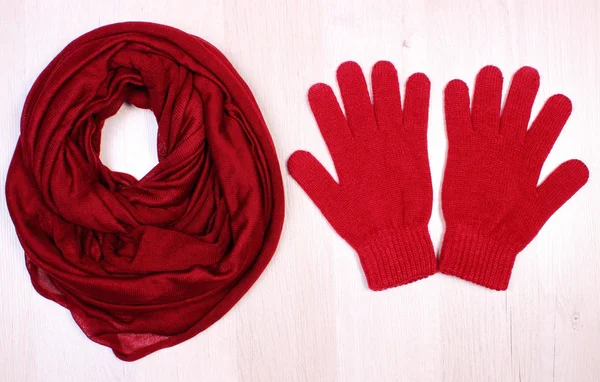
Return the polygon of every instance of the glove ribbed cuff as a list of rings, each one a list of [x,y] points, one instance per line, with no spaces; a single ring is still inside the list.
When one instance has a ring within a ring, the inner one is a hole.
[[[475,227],[450,227],[445,232],[440,258],[440,272],[445,274],[452,275],[488,288],[496,290],[506,290],[508,286],[515,259],[519,251],[514,246],[507,242],[478,231]]]
[[[387,230],[378,232],[375,236],[371,237],[367,243],[358,247],[357,251],[370,290],[382,290],[409,283],[433,275],[437,270],[437,262],[427,227],[421,229],[406,231]]]

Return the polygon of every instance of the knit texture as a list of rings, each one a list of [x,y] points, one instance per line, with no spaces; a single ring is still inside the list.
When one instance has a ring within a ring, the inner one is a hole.
[[[360,68],[355,62],[346,62],[339,66],[337,76],[345,111],[344,115],[331,88],[324,84],[316,84],[309,90],[309,103],[333,160],[339,181],[335,180],[309,152],[297,151],[289,158],[288,167],[291,175],[307,193],[335,229],[358,253],[369,287],[376,291],[408,283],[428,276],[436,272],[436,260],[427,228],[432,206],[432,189],[427,150],[427,130],[430,84],[426,76],[419,73],[410,77],[406,86],[406,99],[402,108],[396,68],[389,62],[378,62],[372,70],[373,104],[370,99],[366,81]]]
[[[66,47],[38,77],[25,102],[21,122],[21,134],[7,175],[6,198],[25,256],[32,283],[39,293],[69,309],[78,325],[90,339],[111,348],[119,359],[131,361],[188,339],[212,325],[237,303],[257,279],[272,258],[279,239],[284,218],[284,197],[281,175],[274,145],[250,89],[224,56],[206,40],[160,24],[132,22],[105,26],[81,36]],[[160,163],[140,180],[128,174],[112,171],[101,163],[99,156],[103,120],[115,114],[124,102],[153,111],[158,124],[157,150]]]
[[[391,230],[380,232],[368,239],[366,243],[356,248],[364,272],[370,289],[375,290],[381,290],[415,281],[429,276],[437,271],[437,263],[435,258],[432,254],[432,245],[427,228],[422,228],[414,231],[408,230]]]
[[[471,109],[467,84],[458,80],[451,81],[445,89],[445,110],[449,149],[442,190],[442,208],[447,227],[440,257],[440,272],[454,275],[492,289],[503,290],[507,288],[515,258],[536,235],[551,215],[569,199],[588,181],[588,168],[579,160],[570,160],[562,164],[538,186],[539,177],[543,165],[571,112],[571,101],[563,95],[552,95],[528,130],[532,106],[539,87],[539,75],[534,68],[523,67],[514,76],[504,108],[501,114],[501,104],[503,77],[498,68],[489,65],[478,73]]]

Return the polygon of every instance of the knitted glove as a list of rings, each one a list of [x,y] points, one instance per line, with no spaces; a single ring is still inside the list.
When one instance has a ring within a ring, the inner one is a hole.
[[[533,103],[539,86],[539,75],[534,68],[523,67],[514,76],[502,115],[500,115],[503,76],[497,67],[489,66],[482,69],[477,76],[472,107],[470,111],[468,89],[464,82],[455,80],[448,84],[445,91],[445,109],[449,148],[442,190],[442,209],[447,226],[440,258],[440,271],[492,289],[503,290],[507,289],[515,257],[535,236],[551,215],[579,190],[588,180],[588,169],[581,161],[571,160],[560,165],[541,185],[537,186],[542,166],[571,112],[571,101],[563,95],[555,95],[550,98],[528,130],[528,125]]]
[[[345,118],[331,88],[323,83],[310,87],[308,98],[314,115],[333,160],[339,181],[335,180],[309,152],[297,151],[289,159],[288,168],[292,176],[311,198],[336,231],[357,251],[370,289],[380,290],[412,282],[436,273],[437,267],[436,260],[427,227],[432,207],[432,189],[427,150],[427,130],[430,84],[427,77],[420,73],[412,75],[407,82],[405,106],[402,111],[396,68],[389,62],[378,62],[372,70],[373,104],[370,99],[366,83],[360,68],[355,62],[345,62],[338,68],[337,77],[346,114]]]

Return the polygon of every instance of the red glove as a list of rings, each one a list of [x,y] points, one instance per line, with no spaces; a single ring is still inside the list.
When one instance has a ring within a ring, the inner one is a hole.
[[[336,231],[357,251],[370,289],[380,290],[408,283],[434,274],[438,268],[427,227],[432,207],[432,189],[427,150],[427,130],[430,84],[427,77],[420,73],[412,75],[407,82],[404,111],[401,106],[397,72],[390,62],[379,62],[373,67],[372,78],[374,104],[370,99],[366,83],[359,66],[353,62],[345,62],[338,68],[337,77],[346,113],[345,118],[331,88],[323,83],[311,87],[308,97],[313,112],[333,160],[339,179],[338,183],[309,152],[297,151],[288,159],[289,172],[315,203]]]
[[[503,77],[498,68],[489,66],[482,69],[477,77],[471,111],[468,90],[464,82],[455,79],[447,85],[445,93],[445,107],[449,149],[442,190],[442,207],[447,226],[440,258],[440,271],[492,289],[503,290],[507,288],[516,255],[532,240],[550,216],[580,189],[588,180],[588,168],[579,160],[570,160],[558,167],[541,185],[537,186],[542,166],[571,112],[571,101],[563,95],[554,95],[547,102],[529,130],[527,128],[533,104],[539,85],[539,75],[534,68],[523,67],[515,74],[504,109],[500,116]]]

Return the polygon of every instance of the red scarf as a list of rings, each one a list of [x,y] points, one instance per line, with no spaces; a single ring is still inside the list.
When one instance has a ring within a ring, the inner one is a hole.
[[[8,174],[6,187],[7,203],[23,248],[33,285],[40,294],[68,308],[83,331],[91,340],[110,347],[120,359],[131,361],[189,339],[221,318],[251,287],[271,259],[280,237],[284,214],[284,197],[280,170],[273,143],[250,89],[223,55],[204,40],[167,26],[134,22],[105,26],[83,35],[67,46],[39,76],[26,99],[21,122],[21,133]],[[159,124],[157,142],[159,164],[139,181],[128,174],[110,171],[99,159],[101,129],[105,119],[115,114],[124,102],[153,111]]]

